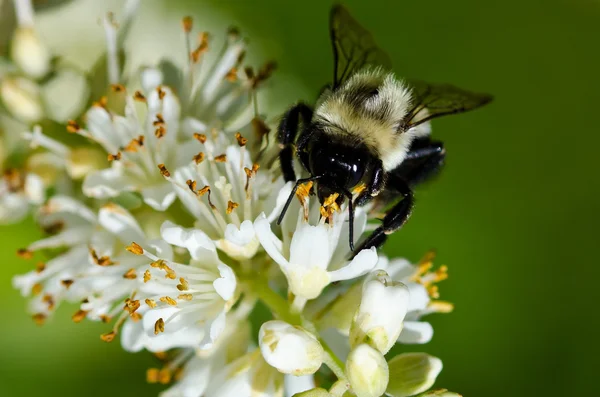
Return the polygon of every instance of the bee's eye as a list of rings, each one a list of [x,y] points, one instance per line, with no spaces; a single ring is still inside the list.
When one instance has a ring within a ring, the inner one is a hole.
[[[372,97],[377,96],[379,93],[379,87],[374,87],[367,93],[367,97],[371,98]]]

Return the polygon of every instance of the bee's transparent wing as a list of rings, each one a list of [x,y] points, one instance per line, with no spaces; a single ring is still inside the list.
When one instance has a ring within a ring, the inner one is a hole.
[[[412,107],[404,119],[400,129],[404,131],[437,117],[464,112],[475,109],[488,103],[493,99],[491,95],[482,93],[474,93],[454,86],[449,84],[431,84],[416,80],[411,81],[407,81],[412,90]]]
[[[330,33],[333,50],[334,64],[333,89],[337,87],[348,78],[356,71],[367,65],[381,66],[387,69],[391,69],[391,62],[387,54],[380,49],[376,44],[371,34],[356,21],[349,13],[346,8],[338,4],[331,9],[330,18]]]

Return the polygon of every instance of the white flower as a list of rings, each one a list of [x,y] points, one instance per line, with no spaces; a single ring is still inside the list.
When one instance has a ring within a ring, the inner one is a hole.
[[[220,145],[208,140],[203,140],[203,150],[198,156],[207,157],[201,161],[195,161],[188,165],[177,170],[174,178],[171,178],[174,188],[183,204],[197,218],[196,225],[210,236],[218,248],[233,258],[241,260],[253,257],[260,246],[253,222],[263,211],[268,213],[267,219],[271,222],[278,216],[291,190],[290,184],[284,184],[282,178],[274,176],[271,171],[259,169],[259,165],[251,162],[250,153],[244,145]]]
[[[144,306],[138,313],[142,316],[141,325],[143,332],[139,332],[138,338],[130,337],[124,347],[129,350],[138,350],[143,347],[153,351],[162,351],[174,347],[198,347],[202,349],[210,348],[224,331],[226,324],[226,314],[236,300],[236,278],[231,268],[219,260],[214,244],[204,233],[195,229],[185,229],[166,221],[160,231],[164,241],[175,246],[185,248],[192,257],[188,265],[175,262],[170,258],[157,257],[134,243],[128,250],[139,255],[144,255],[152,261],[144,271],[140,270],[140,277],[144,280],[135,299],[141,304],[135,304],[137,312],[140,305]]]
[[[270,321],[263,324],[259,332],[259,341],[260,349],[265,360],[271,365],[283,373],[295,375],[307,375],[316,372],[322,364],[323,349],[316,337],[301,327],[295,327],[282,321]]]
[[[346,373],[353,392],[359,397],[379,397],[385,393],[389,380],[388,365],[383,355],[377,350],[365,344],[361,344],[351,351],[346,361]]]
[[[255,222],[255,229],[261,245],[273,260],[278,264],[288,280],[290,291],[295,295],[305,299],[314,299],[318,297],[326,286],[333,282],[355,278],[365,274],[377,264],[377,254],[375,248],[362,250],[350,262],[346,259],[349,254],[348,240],[340,237],[345,222],[345,212],[333,214],[333,224],[325,224],[323,219],[318,225],[312,225],[305,221],[303,213],[299,211],[298,221],[294,231],[287,229],[288,221],[282,225],[282,233],[284,237],[292,235],[291,239],[287,238],[282,241],[272,232],[269,220],[263,215],[259,216]],[[357,211],[356,219],[359,224],[365,222],[364,215]],[[362,232],[364,226],[355,228]]]
[[[19,25],[13,34],[11,46],[11,57],[17,66],[26,74],[34,78],[40,78],[47,74],[50,69],[51,56],[48,50],[42,43],[34,28],[34,16],[33,7],[31,1],[23,0],[14,1],[18,24]]]
[[[423,353],[404,353],[394,357],[389,362],[390,381],[386,392],[391,396],[396,397],[406,397],[415,395],[424,392],[432,386],[442,369],[442,363],[440,359]]]
[[[45,190],[41,178],[35,174],[15,169],[5,169],[0,180],[0,224],[6,224],[18,222],[26,216],[32,206],[40,205],[44,201],[45,195]]]
[[[197,155],[203,148],[194,138],[203,142],[209,133],[249,127],[254,116],[252,101],[247,98],[270,73],[245,75],[238,72],[241,63],[244,44],[236,33],[230,33],[220,57],[211,65],[203,65],[201,73],[200,62],[208,48],[208,37],[202,34],[196,49],[189,47],[190,38],[187,37],[189,64],[173,81],[166,82],[163,71],[153,68],[144,69],[140,74],[141,90],[131,94],[120,84],[113,84],[113,96],[125,104],[123,109],[104,100],[87,111],[87,129],[81,128],[76,122],[71,122],[70,130],[98,142],[106,151],[113,163],[110,168],[90,174],[84,182],[83,190],[87,196],[98,198],[114,197],[125,191],[139,192],[147,204],[159,211],[166,210],[176,198],[176,194],[168,180],[172,171],[199,160]],[[185,20],[184,27],[188,36],[191,29],[191,21]],[[114,37],[109,36],[109,48],[114,47]],[[163,66],[170,68],[174,67],[166,60]],[[143,102],[143,107],[136,106],[135,101]],[[118,83],[117,75],[113,82]]]
[[[416,265],[412,265],[408,260],[399,258],[390,261],[382,256],[376,268],[387,272],[392,280],[404,283],[408,288],[410,296],[407,314],[404,321],[404,327],[398,339],[399,343],[414,344],[420,344],[429,342],[433,335],[433,328],[429,322],[419,321],[422,316],[432,313],[447,313],[453,310],[453,305],[448,302],[438,300],[439,294],[436,283],[444,280],[448,277],[446,266],[442,266],[431,272],[433,265],[433,255],[429,254]]]
[[[409,290],[403,283],[393,281],[385,272],[380,270],[372,273],[364,283],[361,301],[350,330],[350,343],[352,347],[362,343],[367,343],[385,355],[393,347],[401,332],[403,327],[402,323],[407,312],[409,301]]]

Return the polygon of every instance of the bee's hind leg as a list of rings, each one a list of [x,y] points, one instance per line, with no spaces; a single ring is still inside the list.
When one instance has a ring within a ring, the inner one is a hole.
[[[393,206],[385,215],[380,226],[367,237],[353,253],[354,256],[363,249],[368,249],[372,247],[380,247],[386,240],[388,235],[398,230],[403,226],[410,216],[413,207],[414,199],[412,191],[406,182],[392,174],[389,174],[385,190],[394,190],[402,195],[402,199]]]
[[[281,169],[285,180],[287,182],[296,180],[296,175],[293,167],[294,147],[299,127],[300,116],[305,127],[309,124],[313,113],[312,109],[307,105],[303,103],[298,103],[287,111],[282,118],[279,124],[278,129],[277,138],[281,148],[279,155]]]

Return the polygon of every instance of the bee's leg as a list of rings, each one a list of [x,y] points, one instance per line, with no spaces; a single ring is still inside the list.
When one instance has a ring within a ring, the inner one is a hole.
[[[296,176],[293,167],[294,146],[299,128],[299,116],[306,127],[312,118],[312,110],[307,104],[299,103],[287,111],[282,118],[278,127],[278,131],[277,138],[280,144],[281,149],[279,156],[282,173],[286,182],[296,180]]]
[[[412,190],[406,182],[392,174],[389,174],[385,190],[392,189],[400,193],[402,199],[391,208],[385,215],[380,226],[374,231],[367,238],[358,248],[353,255],[355,255],[363,249],[367,249],[373,247],[379,247],[384,243],[388,235],[400,229],[408,219],[411,213],[414,201]]]
[[[392,171],[393,174],[406,181],[411,186],[413,186],[426,181],[437,175],[441,169],[444,163],[446,152],[441,142],[429,142],[429,145],[414,149],[409,152],[405,161],[396,169]]]
[[[366,204],[379,194],[383,189],[385,185],[385,173],[382,162],[380,160],[374,169],[372,178],[365,190],[362,191],[356,198],[354,202],[354,206],[362,206]]]

